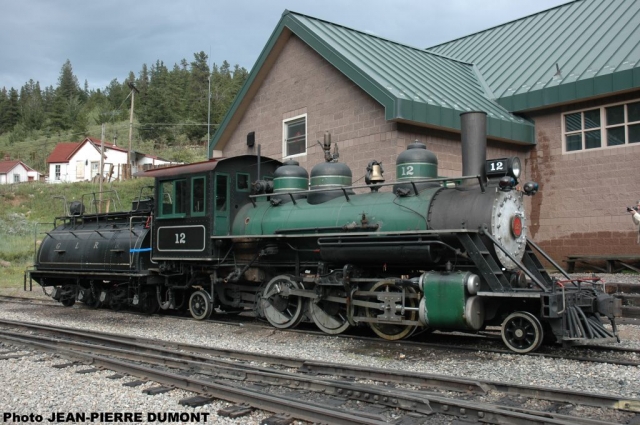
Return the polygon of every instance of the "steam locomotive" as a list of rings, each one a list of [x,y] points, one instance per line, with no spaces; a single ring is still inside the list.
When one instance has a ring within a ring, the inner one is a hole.
[[[86,214],[83,205],[75,205],[67,215],[59,217],[38,248],[35,265],[26,273],[66,307],[80,301],[92,306],[135,307],[149,314],[161,310],[188,310],[195,320],[208,319],[214,311],[237,312],[251,310],[277,328],[292,328],[304,321],[311,321],[326,334],[339,334],[354,326],[366,326],[386,340],[399,340],[423,330],[479,331],[488,326],[500,326],[503,342],[514,352],[527,353],[537,349],[545,340],[574,345],[616,341],[615,319],[621,312],[620,303],[596,285],[566,277],[565,283],[552,279],[539,260],[543,258],[564,273],[528,236],[523,196],[533,196],[539,188],[535,182],[519,183],[521,164],[517,157],[486,160],[486,114],[474,112],[462,114],[462,177],[438,177],[437,157],[422,144],[415,142],[397,157],[395,182],[385,183],[381,164],[372,160],[367,168],[366,185],[352,186],[352,171],[331,152],[330,134],[322,144],[326,161],[315,166],[310,174],[296,163],[249,155],[145,171],[137,175],[155,178],[152,196],[135,201],[130,212]],[[612,330],[602,324],[605,315],[612,325]]]

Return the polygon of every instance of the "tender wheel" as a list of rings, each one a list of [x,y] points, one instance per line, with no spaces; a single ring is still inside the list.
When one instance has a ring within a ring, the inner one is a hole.
[[[189,309],[191,313],[192,317],[198,320],[205,320],[209,318],[213,310],[213,303],[211,298],[209,294],[203,290],[199,290],[192,294],[189,300]]]
[[[65,299],[61,299],[61,304],[66,307],[70,307],[74,305],[75,303],[75,298],[63,298]]]
[[[70,307],[74,305],[76,300],[75,287],[74,287],[70,285],[67,285],[62,288],[61,293],[60,301],[62,305],[66,307]]]
[[[511,350],[517,353],[524,354],[535,351],[541,344],[543,340],[543,332],[541,323],[533,314],[526,312],[515,312],[508,316],[503,322],[501,332],[502,338],[507,347]]]
[[[342,303],[328,299],[323,299],[316,303],[312,301],[309,302],[308,313],[318,328],[325,333],[334,335],[342,333],[350,326],[347,317],[346,303],[342,302]],[[329,294],[342,299],[345,299],[345,294]]]
[[[379,336],[387,340],[398,340],[410,337],[419,326],[413,325],[389,323],[370,323],[367,325]],[[395,280],[390,279],[377,282],[369,291],[389,294],[402,292],[401,288],[395,286]],[[365,307],[365,312],[366,316],[381,320],[377,317],[385,312],[381,309]],[[418,313],[415,311],[407,311],[402,316],[402,320],[418,321]],[[416,299],[408,297],[405,301],[405,306],[410,307],[416,307],[418,303]],[[407,287],[405,293],[408,295],[417,293],[413,288]],[[394,303],[394,307],[400,307],[403,303],[400,301]],[[379,302],[378,299],[373,298],[368,301]]]
[[[303,312],[304,298],[294,295],[288,294],[288,290],[295,289],[303,289],[302,285],[285,275],[275,276],[270,282],[268,282],[260,298],[260,305],[262,313],[269,323],[275,327],[281,329],[292,328],[298,325],[304,316]]]
[[[84,288],[86,289],[81,289],[78,296],[78,300],[82,302],[89,307],[94,308],[101,308],[102,304],[98,297],[94,295],[91,288]]]
[[[156,294],[151,292],[143,292],[141,296],[140,303],[140,309],[142,313],[149,314],[154,314],[158,312],[159,306],[157,299]]]
[[[118,288],[113,291],[109,300],[109,307],[114,311],[119,311],[125,307],[127,303],[127,290],[123,288]]]

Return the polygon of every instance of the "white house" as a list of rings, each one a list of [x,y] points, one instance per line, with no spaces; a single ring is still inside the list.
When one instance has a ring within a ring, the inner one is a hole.
[[[127,150],[107,142],[101,144],[100,140],[88,137],[79,143],[59,143],[47,159],[50,183],[88,181],[100,174],[100,150],[103,149],[103,176],[110,180],[119,180],[124,174],[128,156]],[[161,159],[138,152],[132,152],[133,172],[136,172],[138,168],[142,169],[142,165],[151,163],[155,166],[172,163]]]
[[[19,160],[11,160],[5,157],[5,161],[0,161],[0,184],[8,184],[34,181],[38,181],[40,177],[40,173],[25,164]]]

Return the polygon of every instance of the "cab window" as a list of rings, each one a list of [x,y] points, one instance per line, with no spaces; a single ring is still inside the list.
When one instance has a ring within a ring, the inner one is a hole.
[[[216,211],[226,211],[227,207],[227,176],[223,175],[216,175]]]
[[[249,191],[249,186],[250,175],[246,173],[236,173],[236,190],[241,191]]]
[[[161,207],[160,216],[163,217],[167,217],[184,216],[186,212],[185,202],[187,193],[186,190],[186,180],[174,180],[172,181],[165,181],[161,183],[160,190]]]
[[[192,207],[191,216],[200,216],[206,214],[206,186],[204,177],[192,178]]]

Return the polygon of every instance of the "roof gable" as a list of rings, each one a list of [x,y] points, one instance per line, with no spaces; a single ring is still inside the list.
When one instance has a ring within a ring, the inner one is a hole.
[[[70,158],[73,154],[81,145],[81,143],[71,142],[65,142],[59,143],[54,147],[54,149],[47,159],[46,163],[68,163]]]
[[[474,65],[385,39],[301,14],[285,11],[280,21],[260,55],[248,78],[214,136],[210,145],[210,157],[214,147],[219,149],[224,146],[228,137],[227,130],[235,125],[260,84],[290,36],[294,34],[377,101],[384,106],[386,119],[427,125],[433,127],[460,130],[460,113],[476,110],[488,112],[488,134],[495,138],[518,141],[524,143],[534,143],[533,125],[522,118],[513,115],[491,99],[486,85]]]
[[[58,143],[47,159],[47,163],[68,163],[71,159],[85,144],[90,143],[99,153],[101,144],[104,143],[105,150],[113,150],[121,152],[127,152],[127,150],[105,141],[103,142],[99,139],[88,137],[83,140],[84,141],[78,143],[74,142],[68,142]]]
[[[22,166],[27,172],[34,171],[36,171],[21,161],[19,160],[11,160],[9,161],[0,161],[0,174],[7,174],[18,166]]]
[[[632,89],[640,88],[640,2],[633,0],[578,0],[430,48],[431,52],[474,63],[495,95],[497,102],[510,111],[522,111]]]
[[[15,160],[11,161],[0,161],[0,174],[6,174],[8,173],[17,166],[21,162],[18,160]]]

